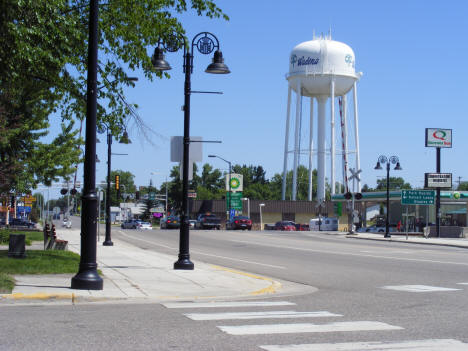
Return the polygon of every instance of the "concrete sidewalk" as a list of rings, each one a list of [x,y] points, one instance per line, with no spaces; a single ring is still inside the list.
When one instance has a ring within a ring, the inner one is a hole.
[[[15,275],[16,285],[12,293],[0,295],[0,303],[28,303],[38,301],[75,303],[84,302],[107,302],[124,301],[129,302],[195,300],[218,300],[243,298],[312,292],[316,290],[312,287],[294,283],[275,280],[270,278],[195,261],[195,269],[190,271],[174,270],[173,265],[177,257],[142,249],[122,241],[113,239],[114,246],[103,246],[101,242],[97,244],[97,258],[98,268],[103,272],[104,290],[78,290],[70,288],[72,277],[76,274],[44,275]],[[74,229],[57,228],[57,238],[68,241],[68,250],[80,254],[80,230]],[[27,247],[26,250],[43,249],[42,245],[35,244],[33,248]]]
[[[411,234],[407,237],[405,233],[391,233],[391,238],[384,238],[384,233],[360,233],[350,234],[344,233],[348,239],[349,238],[367,240],[387,241],[392,242],[400,242],[418,244],[432,245],[447,246],[463,248],[468,248],[468,238],[441,238],[433,237],[425,238],[424,236]]]

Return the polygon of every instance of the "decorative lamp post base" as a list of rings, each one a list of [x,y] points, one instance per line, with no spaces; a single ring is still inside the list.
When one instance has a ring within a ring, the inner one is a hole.
[[[190,260],[189,258],[179,258],[179,260],[178,261],[174,263],[174,269],[179,270],[192,270],[194,269],[194,265]]]
[[[112,241],[111,240],[107,240],[103,242],[103,246],[112,246],[114,245]]]
[[[103,290],[103,281],[95,269],[85,270],[81,271],[76,275],[72,278],[71,285],[71,289],[88,290]]]

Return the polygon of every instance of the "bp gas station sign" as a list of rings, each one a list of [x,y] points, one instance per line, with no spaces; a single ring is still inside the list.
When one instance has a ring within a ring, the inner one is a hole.
[[[237,211],[242,211],[243,207],[242,206],[242,192],[238,192],[234,193],[231,193],[231,202],[229,207],[229,193],[227,193],[226,200],[226,208],[229,209],[229,208],[233,209]]]
[[[237,192],[242,192],[243,190],[243,175],[241,174],[236,174],[232,173],[229,175],[228,173],[226,176],[226,191]]]
[[[242,211],[242,197],[243,185],[243,175],[239,174],[231,173],[232,174],[227,174],[225,179],[226,181],[226,209],[232,209],[238,211]]]

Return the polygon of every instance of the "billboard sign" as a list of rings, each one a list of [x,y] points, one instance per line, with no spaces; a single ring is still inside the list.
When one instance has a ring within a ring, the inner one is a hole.
[[[430,128],[426,128],[425,143],[425,147],[452,148],[452,129]]]
[[[428,188],[448,188],[448,189],[452,188],[452,173],[425,173],[425,187]]]

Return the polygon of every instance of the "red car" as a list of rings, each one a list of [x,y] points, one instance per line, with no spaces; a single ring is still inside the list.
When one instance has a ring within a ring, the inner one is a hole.
[[[244,216],[235,216],[231,218],[231,220],[226,223],[226,229],[234,229],[232,230],[239,229],[246,230],[251,230],[252,225],[252,221],[248,217]]]
[[[274,230],[289,231],[296,231],[296,227],[294,222],[290,221],[281,221],[275,223]]]
[[[297,231],[309,231],[310,229],[308,224],[302,224],[296,223],[295,226]]]

